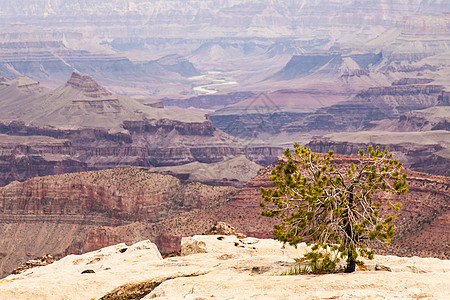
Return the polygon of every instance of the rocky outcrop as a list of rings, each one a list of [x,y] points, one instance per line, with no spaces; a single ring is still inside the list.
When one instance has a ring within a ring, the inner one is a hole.
[[[433,131],[409,132],[397,132],[375,131],[330,134],[323,137],[314,137],[307,146],[316,152],[325,153],[332,149],[335,153],[347,155],[358,155],[359,149],[367,149],[368,145],[378,144],[383,149],[387,147],[391,151],[409,168],[416,171],[448,176],[449,172],[450,158],[448,154],[448,146],[446,142],[450,135],[449,131],[443,130],[435,130]]]
[[[328,299],[333,297],[359,299],[382,298],[388,295],[395,298],[421,298],[445,299],[450,292],[447,283],[450,279],[449,273],[450,261],[433,258],[404,258],[376,255],[374,261],[366,261],[366,268],[350,274],[330,274],[322,276],[300,275],[287,275],[290,269],[297,265],[296,259],[302,258],[307,249],[303,243],[296,248],[275,241],[252,238],[240,239],[232,236],[216,235],[214,236],[196,236],[185,238],[181,242],[184,256],[162,259],[155,245],[149,241],[142,241],[129,246],[123,243],[81,255],[71,255],[49,265],[28,270],[21,274],[8,276],[0,281],[0,294],[9,299],[47,299],[52,297],[70,299],[155,299],[202,298],[235,299],[249,298],[256,299],[276,299],[299,298]]]
[[[136,121],[124,121],[123,128],[127,130],[132,134],[156,133],[157,131],[162,134],[167,134],[175,130],[179,135],[202,136],[213,136],[216,129],[211,122],[192,122],[188,123],[177,121],[165,119],[158,120],[152,119],[154,120]]]
[[[422,84],[426,84],[430,83],[434,81],[433,79],[423,78],[402,78],[392,83],[393,86],[398,85],[413,85]]]
[[[405,84],[395,84],[390,87],[383,87],[369,88],[368,90],[360,92],[357,96],[362,97],[360,98],[366,97],[389,96],[394,96],[392,95],[398,96],[413,95],[417,96],[418,95],[432,95],[439,94],[443,91],[443,87],[438,85],[416,85],[410,84],[406,87],[402,87],[401,85],[407,85]]]
[[[82,75],[77,72],[73,72],[72,75],[67,82],[66,85],[74,88],[81,91],[83,95],[88,99],[91,98],[98,100],[119,100],[112,93],[108,91],[103,87],[98,84],[93,78],[88,75]],[[77,99],[78,101],[82,101],[84,99]]]
[[[386,67],[386,71],[393,72],[403,72],[407,73],[420,72],[418,73],[425,71],[436,71],[440,68],[437,66],[431,65],[426,63],[422,65],[413,64],[411,65],[390,66]]]
[[[237,237],[238,238],[246,238],[246,236],[245,235],[241,233],[237,233],[234,228],[230,225],[223,222],[218,222],[215,224],[208,230],[203,233],[205,235],[233,235]]]
[[[164,98],[160,100],[166,105],[187,108],[192,107],[206,109],[215,109],[222,108],[226,106],[234,104],[251,97],[256,94],[252,92],[233,92],[231,93],[221,94],[201,95],[185,99],[176,99]]]
[[[344,76],[355,76],[368,75],[369,67],[372,68],[376,66],[382,61],[383,57],[382,53],[375,53],[353,54],[347,55],[337,52],[331,52],[324,54],[308,55],[306,54],[293,56],[283,69],[273,75],[273,78],[285,80],[292,79],[314,73],[320,73],[322,72],[333,73]]]
[[[377,126],[373,129],[378,131],[401,132],[417,132],[426,131],[443,130],[450,131],[449,123],[450,121],[450,106],[442,106],[438,105],[427,109],[410,111],[403,114],[396,120],[383,120],[376,122]]]
[[[255,176],[257,172],[262,166],[251,161],[243,155],[238,156],[215,163],[205,163],[195,162],[179,166],[175,166],[152,168],[150,170],[155,172],[172,175],[184,182],[190,182],[194,181],[206,183],[210,185],[229,186],[242,187]]]
[[[44,266],[52,263],[55,262],[55,258],[54,258],[50,255],[44,255],[46,256],[36,258],[28,261],[24,264],[13,270],[12,274],[20,274],[29,269],[36,268],[34,267]]]

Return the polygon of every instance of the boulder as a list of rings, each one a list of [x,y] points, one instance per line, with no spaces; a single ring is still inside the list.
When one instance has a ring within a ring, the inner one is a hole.
[[[303,257],[305,253],[309,251],[309,247],[304,243],[297,244],[297,247],[292,246],[270,239],[259,239],[251,237],[240,239],[235,236],[215,235],[211,235],[207,236],[203,235],[197,235],[192,237],[183,237],[181,241],[181,255],[184,256],[201,253],[241,254],[256,255],[275,255],[293,259]]]
[[[246,238],[246,235],[242,233],[236,233],[235,228],[228,224],[224,222],[218,222],[214,225],[208,230],[203,233],[205,235],[234,235],[239,238]]]

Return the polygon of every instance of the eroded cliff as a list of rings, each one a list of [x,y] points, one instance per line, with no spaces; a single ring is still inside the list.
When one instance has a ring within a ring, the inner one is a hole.
[[[431,130],[433,131],[405,132],[369,131],[340,133],[330,134],[323,137],[315,137],[307,146],[316,152],[327,153],[330,149],[339,154],[350,155],[358,155],[359,149],[366,149],[370,145],[378,144],[383,149],[387,147],[399,159],[404,162],[405,166],[416,171],[426,172],[432,174],[449,176],[450,158],[448,141],[450,137],[450,132],[446,130]]]
[[[156,239],[157,236],[150,225],[179,214],[189,211],[219,204],[230,198],[235,191],[233,187],[213,187],[195,183],[183,185],[175,177],[151,173],[135,167],[128,167],[106,170],[33,178],[22,183],[14,182],[0,189],[0,224],[2,235],[0,246],[2,255],[0,264],[2,274],[10,272],[14,266],[28,258],[40,256],[50,253],[56,257],[74,253],[81,253],[107,246],[125,238],[129,242],[135,242],[144,238]],[[115,230],[111,227],[123,226]],[[100,226],[109,226],[106,230]]]
[[[250,144],[245,141],[234,138],[216,129],[205,114],[181,109],[176,110],[146,105],[146,101],[141,102],[127,97],[115,95],[100,85],[92,77],[74,72],[66,84],[54,90],[41,87],[38,82],[23,77],[0,84],[0,135],[0,146],[3,150],[0,159],[2,171],[0,175],[0,184],[4,185],[14,180],[23,180],[31,177],[85,170],[101,169],[123,165],[134,165],[148,167],[171,166],[195,162],[210,163],[217,162],[242,154],[251,160],[266,165],[272,163],[280,153],[280,149],[259,143]]]
[[[234,187],[212,187],[196,183],[182,185],[178,179],[168,175],[151,174],[138,168],[126,168],[34,178],[22,183],[15,182],[0,189],[0,224],[4,233],[1,246],[3,272],[7,272],[29,258],[50,254],[56,256],[93,250],[123,241],[131,243],[141,239],[150,238],[157,244],[161,252],[166,253],[180,250],[179,242],[183,236],[203,233],[218,221],[224,221],[248,236],[267,238],[272,236],[273,225],[276,220],[260,216],[260,187],[271,187],[270,174],[273,166],[260,169],[256,177],[237,193]],[[394,223],[397,227],[396,236],[388,249],[379,246],[378,250],[388,254],[429,256],[448,258],[450,254],[448,235],[444,234],[448,225],[448,206],[450,199],[448,192],[450,185],[449,178],[406,170],[410,192],[401,196],[390,196],[389,200],[404,203]],[[357,157],[335,155],[333,163],[341,167],[357,161]]]

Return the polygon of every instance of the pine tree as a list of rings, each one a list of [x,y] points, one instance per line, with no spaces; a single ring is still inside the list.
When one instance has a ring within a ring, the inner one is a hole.
[[[386,147],[384,152],[369,145],[367,152],[360,150],[357,164],[352,163],[346,168],[334,167],[331,160],[333,152],[326,154],[317,154],[295,143],[293,153],[287,148],[284,154],[288,161],[278,164],[272,172],[271,179],[275,188],[265,189],[261,187],[261,191],[264,202],[259,203],[263,210],[261,214],[267,217],[278,217],[281,223],[274,225],[274,238],[285,243],[295,245],[303,241],[313,245],[312,251],[305,256],[315,262],[319,259],[323,259],[332,271],[341,258],[347,259],[346,272],[354,272],[358,256],[373,258],[373,251],[367,249],[369,240],[382,240],[387,246],[394,236],[395,228],[392,223],[396,216],[391,215],[381,216],[380,211],[382,204],[373,194],[377,193],[394,193],[401,195],[407,191],[406,174],[401,174],[402,163],[395,159]],[[386,205],[398,211],[402,203],[392,203],[386,201]],[[331,257],[331,253],[338,254]]]

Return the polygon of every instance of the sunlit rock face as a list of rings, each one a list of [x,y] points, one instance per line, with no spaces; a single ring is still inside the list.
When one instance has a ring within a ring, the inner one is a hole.
[[[358,299],[375,298],[391,297],[404,299],[422,297],[437,299],[445,299],[449,292],[448,286],[450,261],[431,258],[384,256],[376,255],[373,261],[366,261],[365,267],[350,274],[337,273],[320,276],[313,276],[304,274],[286,275],[308,249],[304,243],[297,248],[271,240],[251,238],[239,239],[233,236],[213,235],[187,237],[182,239],[181,244],[184,256],[163,259],[154,244],[148,240],[130,244],[121,243],[81,255],[71,255],[46,266],[30,269],[21,274],[9,276],[0,281],[0,293],[9,299],[47,299],[52,297],[70,299],[162,299],[195,298],[240,299],[244,298],[261,299],[311,298],[318,299],[326,299],[333,297]]]

